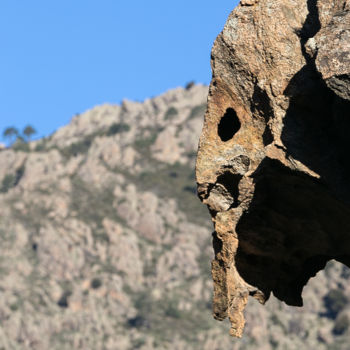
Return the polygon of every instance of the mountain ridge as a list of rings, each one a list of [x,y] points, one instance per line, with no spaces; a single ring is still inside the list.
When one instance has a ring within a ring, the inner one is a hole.
[[[187,90],[180,88],[142,103],[125,101],[119,106],[99,106],[73,118],[72,122],[47,138],[31,142],[25,152],[15,146],[0,151],[0,238],[1,242],[0,269],[0,315],[1,325],[0,348],[5,349],[201,349],[292,349],[306,345],[311,348],[331,349],[333,345],[348,340],[348,328],[341,329],[341,317],[347,317],[347,298],[349,273],[342,266],[332,263],[306,287],[305,308],[295,311],[276,301],[267,304],[266,309],[255,303],[247,311],[247,337],[240,342],[227,335],[229,324],[215,322],[211,315],[212,286],[210,272],[212,226],[207,209],[200,203],[195,194],[194,161],[206,103],[208,87],[196,85]],[[342,310],[334,308],[330,317],[325,297],[336,288],[341,291]]]

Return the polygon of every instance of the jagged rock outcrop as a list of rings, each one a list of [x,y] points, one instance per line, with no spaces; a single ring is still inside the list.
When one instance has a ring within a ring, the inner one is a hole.
[[[215,318],[222,320],[228,317],[231,322],[231,335],[242,336],[245,321],[243,314],[249,294],[264,304],[271,293],[289,305],[302,306],[301,293],[308,280],[324,267],[329,259],[335,259],[350,267],[350,166],[347,160],[350,149],[348,138],[350,130],[350,2],[346,0],[256,0],[252,1],[242,0],[238,7],[231,13],[223,30],[216,40],[212,52],[212,64],[213,76],[209,91],[207,110],[199,146],[196,171],[199,197],[209,208],[215,228],[213,239],[215,258],[212,263],[212,275],[214,283],[213,313]]]

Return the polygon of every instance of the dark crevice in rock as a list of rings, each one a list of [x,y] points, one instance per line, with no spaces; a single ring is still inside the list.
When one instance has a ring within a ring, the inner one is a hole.
[[[237,207],[239,204],[238,197],[239,193],[238,186],[239,183],[242,178],[242,175],[231,172],[237,170],[242,171],[243,165],[238,161],[229,166],[223,168],[224,171],[218,175],[215,183],[210,183],[203,186],[198,191],[198,197],[204,202],[208,205],[209,212],[211,213],[212,217],[215,217],[218,211],[227,210],[231,208]],[[240,160],[242,160],[246,163],[249,158],[242,156],[244,158]],[[218,205],[213,205],[214,202],[218,202]]]
[[[213,232],[212,235],[213,239],[213,243],[214,253],[217,254],[221,252],[222,248],[223,245],[222,240],[217,237],[217,233],[215,232]]]
[[[216,183],[222,185],[230,195],[233,201],[231,208],[234,207],[238,206],[238,196],[239,194],[238,185],[242,177],[241,175],[231,173],[230,171],[225,171],[222,175],[218,176],[217,181]]]
[[[307,63],[291,80],[284,92],[286,96],[290,96],[290,104],[283,121],[284,127],[281,135],[281,139],[287,150],[287,155],[297,159],[319,175],[322,181],[329,184],[338,196],[347,202],[350,194],[348,183],[350,167],[349,163],[343,161],[350,150],[350,144],[345,136],[349,134],[350,128],[350,122],[346,115],[350,107],[350,102],[338,96],[329,88],[316,68],[314,58],[310,58],[305,51],[304,43],[321,29],[317,4],[317,0],[307,0],[309,13],[300,34],[302,50]],[[341,85],[345,85],[346,79],[342,79]]]
[[[265,130],[262,136],[263,138],[263,142],[264,146],[267,146],[272,143],[274,139],[273,140],[273,136],[270,128],[267,124],[265,127]]]
[[[315,57],[311,57],[307,52],[305,45],[308,39],[312,38],[318,33],[321,28],[321,25],[319,17],[319,13],[317,4],[319,0],[307,0],[308,14],[303,26],[299,33],[297,33],[300,38],[301,49],[304,57],[307,63],[308,68],[313,72],[317,72],[315,62]]]
[[[317,7],[318,0],[307,0],[308,15],[300,32],[300,36],[303,43],[304,44],[309,38],[314,37],[321,28],[321,24],[319,19],[319,15],[318,6]]]
[[[299,85],[299,92],[291,97],[290,104],[284,119],[284,127],[281,135],[281,139],[287,150],[287,155],[291,156],[304,164],[309,168],[320,175],[322,182],[329,184],[338,197],[349,202],[350,194],[349,182],[350,164],[346,160],[350,150],[350,144],[348,140],[348,136],[350,131],[350,121],[347,115],[350,108],[350,102],[339,97],[331,90],[326,85],[320,78],[311,79],[305,66],[301,71],[296,74],[291,81],[290,85],[293,86]]]
[[[265,130],[263,134],[263,141],[265,147],[273,142],[273,136],[268,124],[269,120],[273,117],[273,109],[271,106],[271,101],[266,91],[262,89],[257,85],[254,85],[254,92],[252,96],[251,106],[250,107],[252,115],[255,116],[263,117],[266,125]]]
[[[202,201],[206,200],[209,197],[210,193],[210,192],[215,185],[215,184],[210,183],[205,186],[203,186],[199,189],[200,188],[197,188],[197,192],[198,198]]]
[[[274,160],[266,158],[255,173],[254,177],[256,184],[254,196],[249,209],[241,218],[236,229],[239,240],[239,245],[236,256],[236,267],[243,279],[251,285],[256,286],[268,296],[270,292],[288,304],[298,306],[302,306],[301,292],[308,280],[324,267],[328,260],[336,258],[350,246],[350,223],[348,219],[350,215],[350,210],[330,193],[328,188],[320,182],[297,171],[293,171]]]
[[[237,133],[241,126],[241,124],[234,109],[232,108],[227,108],[227,109],[224,115],[221,119],[218,125],[218,134],[221,140],[224,142],[228,141],[233,138],[233,136]]]

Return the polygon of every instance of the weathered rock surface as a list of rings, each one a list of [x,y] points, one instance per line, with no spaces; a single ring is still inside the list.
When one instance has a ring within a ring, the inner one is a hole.
[[[215,227],[213,238],[215,257],[212,263],[212,276],[214,283],[214,317],[220,320],[230,318],[232,335],[241,337],[245,322],[243,314],[249,295],[264,304],[271,293],[289,305],[299,306],[303,304],[301,292],[308,281],[332,258],[350,267],[350,191],[348,154],[350,150],[348,138],[350,131],[350,2],[343,0],[258,0],[244,1],[231,13],[223,30],[215,42],[212,52],[212,64],[213,76],[209,91],[207,110],[199,146],[196,169],[199,197],[209,207]]]

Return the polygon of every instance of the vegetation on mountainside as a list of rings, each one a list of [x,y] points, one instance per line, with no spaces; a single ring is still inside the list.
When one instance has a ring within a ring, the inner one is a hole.
[[[324,298],[325,305],[327,309],[327,316],[335,320],[340,311],[342,311],[349,301],[348,297],[340,290],[338,289],[333,289],[328,292],[328,293]]]
[[[10,173],[5,175],[3,179],[0,187],[0,191],[1,193],[5,193],[9,191],[12,188],[16,186],[19,182],[24,173],[24,165],[20,166],[15,172],[16,173]]]
[[[176,108],[172,107],[170,107],[166,112],[164,116],[164,120],[168,121],[169,120],[173,119],[178,113],[178,110]]]
[[[186,83],[185,88],[186,90],[190,90],[194,85],[195,87],[195,81],[191,80],[193,81],[188,81],[190,82]]]
[[[96,188],[85,182],[78,176],[75,176],[71,178],[72,186],[70,208],[70,212],[72,212],[78,217],[95,229],[94,234],[100,238],[104,237],[107,240],[106,236],[101,232],[102,228],[102,222],[104,218],[109,218],[119,222],[126,223],[117,214],[113,204],[115,198],[113,194],[113,187],[107,188],[106,187],[100,188]]]
[[[139,188],[145,191],[152,191],[157,195],[164,198],[177,198],[180,209],[188,216],[188,220],[192,221],[199,224],[205,224],[208,215],[207,210],[204,205],[198,205],[199,202],[196,194],[195,177],[194,168],[189,166],[178,163],[171,165],[162,165],[158,162],[154,171],[147,171],[143,172],[138,176],[133,176],[132,179]]]
[[[114,123],[106,130],[98,130],[84,137],[80,140],[71,144],[64,148],[58,150],[67,158],[74,157],[80,154],[87,153],[93,142],[96,137],[103,136],[111,136],[122,133],[130,131],[130,126],[125,123]]]
[[[32,136],[38,132],[30,125],[26,125],[21,133],[17,128],[13,127],[14,126],[5,128],[2,134],[3,139],[8,141],[8,143],[18,150],[27,151],[29,150],[27,143],[30,141]]]
[[[197,106],[196,106],[192,108],[191,112],[188,118],[190,120],[199,116],[205,115],[204,114],[206,110],[206,104],[202,104]]]
[[[16,139],[19,133],[17,129],[14,127],[7,127],[3,132],[3,137],[4,139],[8,139],[11,143]]]
[[[196,348],[196,334],[207,331],[215,326],[215,321],[209,316],[210,312],[203,303],[199,303],[190,310],[182,310],[180,303],[192,303],[191,300],[186,300],[186,292],[177,289],[171,292],[159,300],[153,298],[151,289],[134,294],[133,299],[138,312],[134,317],[127,320],[126,326],[131,329],[136,329],[140,331],[149,332],[159,344],[167,342],[171,342],[174,333],[178,334],[181,338]],[[188,282],[188,287],[190,286],[190,282]]]

